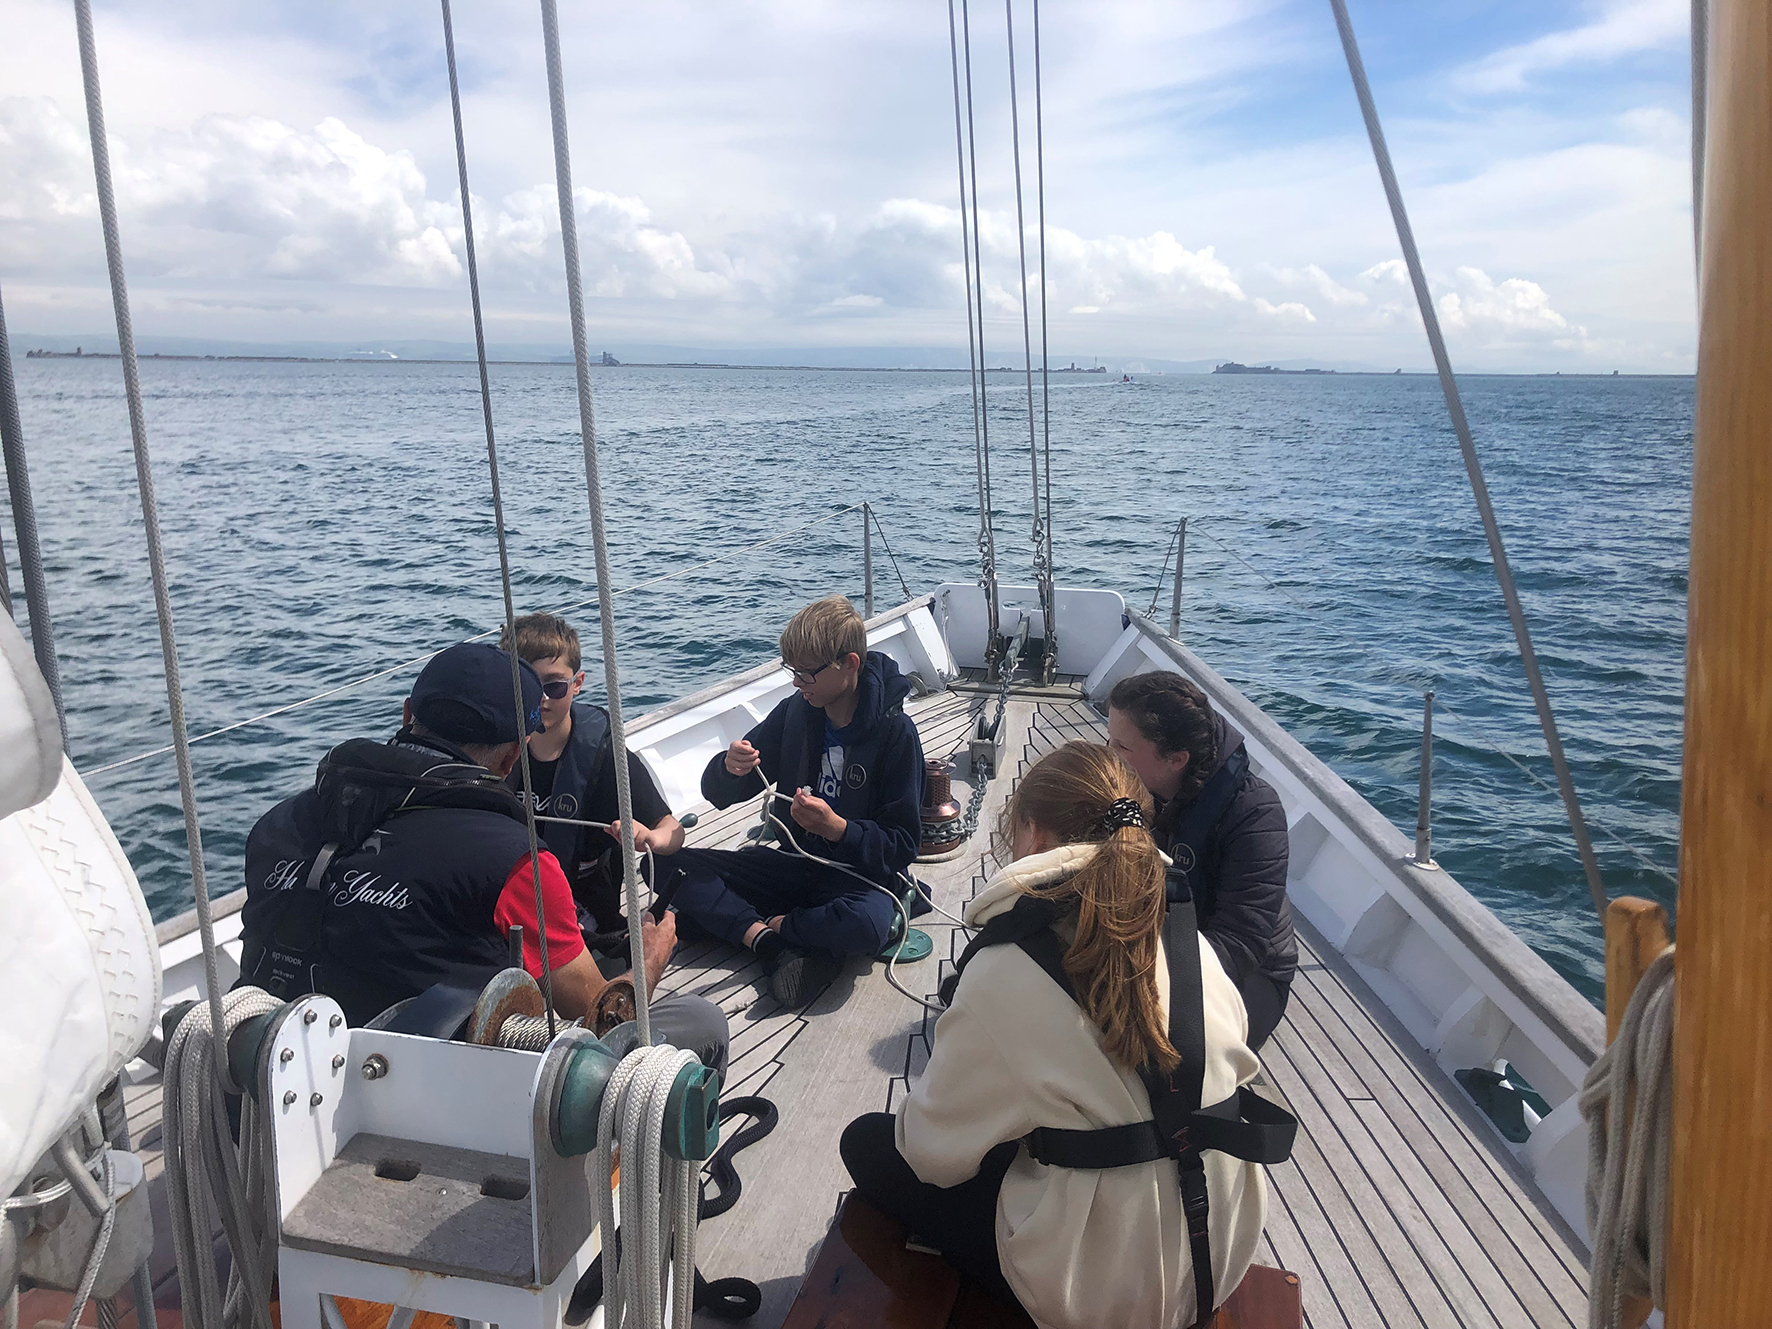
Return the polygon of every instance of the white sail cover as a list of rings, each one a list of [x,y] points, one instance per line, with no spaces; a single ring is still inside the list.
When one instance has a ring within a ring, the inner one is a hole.
[[[27,643],[10,618],[0,613],[0,818],[48,798],[60,774],[62,756],[60,730],[52,696]]]
[[[15,625],[0,615],[0,841],[0,1032],[0,1197],[10,1193],[36,1161],[144,1044],[158,1014],[162,979],[154,927],[134,873],[83,782],[61,753],[59,728],[48,689]]]

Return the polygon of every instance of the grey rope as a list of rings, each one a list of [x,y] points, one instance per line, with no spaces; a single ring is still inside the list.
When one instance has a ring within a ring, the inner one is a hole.
[[[895,575],[900,583],[905,602],[911,600],[912,596],[883,528],[879,520],[877,512],[870,508],[870,514],[875,529],[879,535],[883,546],[893,567]]]
[[[1607,898],[1539,666],[1454,376],[1435,308],[1420,259],[1344,0],[1329,0],[1418,303],[1453,426],[1478,509],[1563,800],[1595,907],[1603,918]]]
[[[1013,0],[1004,0],[1006,22],[1012,138],[1012,148],[1020,270],[1020,300],[1024,337],[1024,364],[1032,489],[1032,540],[1036,583],[1040,590],[1043,618],[1047,609],[1047,588],[1050,580],[1049,570],[1044,567],[1045,534],[1041,503],[1040,457],[1036,424],[1031,359],[1030,311],[1026,285],[1027,272],[1024,207],[1019,129],[1019,116],[1013,18]],[[1044,631],[1050,632],[1052,625],[1048,618]],[[1040,279],[1044,288],[1044,272]]]
[[[551,969],[535,815],[535,806],[520,665],[517,653],[513,591],[501,493],[477,267],[452,23],[449,0],[440,0],[450,88],[467,261],[492,500],[513,691],[529,857],[535,897],[537,941],[542,970],[541,981],[549,1040],[556,1030],[551,980]]]
[[[111,174],[89,0],[74,0],[75,12],[97,192],[113,300],[138,483],[160,639],[184,822],[203,954],[207,997],[213,1028],[223,1028],[223,998],[182,697],[176,639],[161,542],[156,500]]]
[[[192,737],[188,741],[195,743],[222,736],[330,698],[363,685],[416,666],[421,666],[439,654],[441,650],[431,651],[337,685],[305,698],[284,704]],[[863,505],[858,503],[849,505],[750,545],[685,568],[616,590],[613,595],[618,597],[692,574],[714,564],[757,550],[856,510]],[[174,751],[173,745],[164,745],[80,773],[88,779]],[[553,608],[547,612],[563,615],[598,601],[594,598]],[[465,638],[464,642],[473,642],[497,635],[505,629],[502,624]]]
[[[1665,1306],[1672,1136],[1674,1001],[1674,949],[1670,947],[1647,968],[1629,1002],[1615,1039],[1589,1069],[1579,1093],[1579,1110],[1587,1125],[1589,1146],[1584,1201],[1593,1251],[1588,1323],[1591,1329],[1618,1329],[1626,1296],[1647,1296],[1657,1306]]]
[[[67,729],[40,545],[25,451],[23,433],[3,306],[0,302],[0,448],[3,452],[35,659],[53,698],[62,734],[63,748],[67,748]],[[10,587],[6,587],[6,613],[12,614]],[[4,552],[0,549],[0,584],[4,578]]]
[[[1001,653],[1000,603],[994,541],[994,508],[988,430],[988,368],[984,337],[984,283],[982,261],[975,123],[970,45],[969,0],[961,0],[961,25],[965,87],[967,155],[970,184],[972,259],[971,274],[973,286],[968,298],[976,302],[978,353],[978,398],[983,479],[981,495],[981,518],[984,528],[982,583],[986,598],[988,639],[985,654],[987,669],[997,668]]]
[[[975,443],[975,478],[977,483],[980,526],[977,539],[981,563],[981,584],[987,595],[987,609],[991,614],[990,636],[994,643],[996,636],[993,589],[995,580],[994,542],[987,477],[983,387],[981,380],[979,329],[975,326],[973,296],[973,258],[970,227],[967,212],[967,164],[961,103],[959,49],[953,0],[948,0],[950,51],[953,84],[963,264],[967,321],[970,389]]]
[[[620,692],[608,554],[590,382],[564,93],[555,0],[540,0],[548,80],[556,179],[581,425],[581,436],[593,533],[607,701],[615,769],[625,891],[640,1045],[649,1047],[652,1041],[642,938],[642,922],[626,742]]]
[[[1045,216],[1044,209],[1043,109],[1039,9],[1039,0],[1032,0],[1032,19],[1034,63],[1034,95],[1036,118],[1036,156],[1042,343],[1042,407],[1041,412],[1044,485],[1043,549],[1036,549],[1037,571],[1044,571],[1040,587],[1046,623],[1042,675],[1044,684],[1052,684],[1056,671],[1057,649],[1056,599],[1052,542],[1052,530],[1048,313]]]

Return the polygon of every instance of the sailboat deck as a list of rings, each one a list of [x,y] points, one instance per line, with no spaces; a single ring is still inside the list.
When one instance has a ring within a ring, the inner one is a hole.
[[[1269,1210],[1259,1260],[1301,1275],[1306,1321],[1314,1329],[1511,1329],[1515,1326],[1573,1329],[1586,1322],[1586,1253],[1513,1162],[1495,1130],[1469,1107],[1455,1083],[1426,1057],[1346,964],[1301,923],[1301,969],[1285,1020],[1264,1052],[1265,1087],[1290,1105],[1302,1125],[1292,1161],[1270,1169]],[[757,967],[729,946],[704,943],[682,948],[662,987],[703,994],[726,1010],[732,1026],[732,1060],[726,1095],[762,1094],[777,1104],[782,1120],[772,1136],[738,1156],[745,1192],[736,1208],[702,1228],[697,1261],[709,1278],[741,1274],[763,1286],[764,1307],[752,1324],[779,1325],[848,1182],[836,1148],[842,1129],[856,1114],[895,1108],[925,1064],[934,1019],[888,986],[882,965],[854,965],[800,1010],[783,1009],[768,996]],[[1073,690],[1012,696],[1008,711],[1010,767],[1017,776],[1047,751],[1071,739],[1103,740],[1102,719]],[[956,913],[984,882],[983,854],[1010,781],[997,781],[987,797],[979,833],[965,857],[918,870],[942,906]],[[967,688],[912,701],[926,754],[944,755],[963,745],[975,715],[995,701],[991,694]],[[965,941],[940,914],[915,920],[936,942],[935,957],[897,972],[910,990],[932,995]],[[755,811],[748,805],[704,820],[691,838],[700,845],[739,845]]]
[[[1301,1275],[1306,1323],[1314,1329],[1512,1329],[1516,1326],[1573,1329],[1586,1322],[1586,1253],[1447,1075],[1427,1059],[1366,986],[1301,920],[1301,969],[1285,1020],[1264,1052],[1266,1090],[1287,1101],[1302,1126],[1291,1162],[1271,1168],[1266,1232],[1257,1259]],[[883,965],[855,963],[798,1009],[775,1003],[748,952],[702,940],[681,945],[660,989],[701,994],[722,1007],[731,1025],[731,1061],[724,1096],[764,1094],[781,1112],[775,1133],[737,1157],[745,1192],[735,1209],[702,1227],[697,1264],[710,1279],[739,1274],[761,1284],[764,1307],[750,1323],[765,1329],[780,1325],[849,1182],[836,1150],[843,1127],[857,1114],[896,1107],[926,1062],[934,1018],[888,986]],[[1047,751],[1071,739],[1101,740],[1102,722],[1070,679],[1011,696],[1006,719],[1009,774],[1017,776]],[[976,682],[910,701],[926,754],[940,757],[963,747],[975,720],[996,698]],[[991,829],[1013,781],[997,780],[989,788],[976,838],[956,860],[918,869],[940,905],[956,914],[983,883]],[[965,943],[954,926],[934,912],[915,921],[935,940],[935,956],[897,971],[907,989],[932,995]],[[152,1175],[159,1173],[159,1083],[151,1081],[128,1091],[132,1133]],[[737,847],[756,814],[750,803],[705,816],[690,837],[698,845]]]

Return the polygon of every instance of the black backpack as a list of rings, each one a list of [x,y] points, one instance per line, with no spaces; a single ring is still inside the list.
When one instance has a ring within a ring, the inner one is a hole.
[[[1202,979],[1195,900],[1184,874],[1171,870],[1167,884],[1168,903],[1162,933],[1170,980],[1169,1040],[1181,1058],[1174,1072],[1166,1075],[1149,1063],[1138,1071],[1151,1100],[1152,1119],[1127,1125],[1089,1130],[1038,1127],[1021,1139],[1032,1159],[1045,1165],[1096,1171],[1169,1159],[1176,1163],[1196,1282],[1196,1326],[1210,1321],[1215,1305],[1208,1223],[1209,1202],[1203,1154],[1214,1150],[1247,1162],[1273,1165],[1290,1157],[1298,1123],[1291,1114],[1244,1085],[1221,1103],[1202,1105],[1205,1052]],[[941,993],[948,1003],[968,962],[982,947],[1016,943],[1075,1001],[1075,988],[1063,965],[1065,944],[1051,926],[1066,912],[1060,902],[1028,896],[988,922],[970,942]]]

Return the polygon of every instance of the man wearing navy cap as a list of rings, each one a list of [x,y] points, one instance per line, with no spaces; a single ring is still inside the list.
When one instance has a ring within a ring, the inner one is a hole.
[[[277,805],[256,824],[247,842],[242,979],[285,999],[320,991],[338,1001],[352,1025],[360,1025],[439,984],[475,991],[507,963],[509,928],[522,927],[524,968],[541,978],[536,879],[522,805],[505,784],[527,734],[540,730],[541,682],[530,664],[519,662],[523,704],[519,718],[508,654],[487,644],[461,644],[439,653],[425,666],[405,703],[403,728],[388,742],[357,738],[335,748],[320,762],[314,786]],[[542,847],[538,859],[555,1010],[570,1020],[594,1012],[609,985],[584,945],[570,888],[555,856]],[[665,997],[651,1004],[654,1029],[674,1045],[694,1049],[712,1068],[724,1070],[728,1028],[718,1007],[695,997]],[[642,946],[649,990],[658,982],[675,942],[674,914],[644,918]]]

